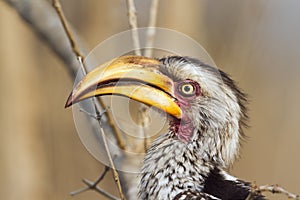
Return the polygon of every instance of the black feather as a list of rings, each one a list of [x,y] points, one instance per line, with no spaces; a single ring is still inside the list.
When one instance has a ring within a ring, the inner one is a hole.
[[[210,173],[206,179],[204,184],[204,188],[203,192],[210,194],[214,196],[223,200],[245,200],[250,195],[251,191],[251,187],[250,183],[244,182],[239,180],[237,181],[226,180],[222,174],[220,174],[220,170],[218,168],[214,168]],[[259,195],[252,195],[251,198],[253,200],[263,200],[264,198],[263,196]]]

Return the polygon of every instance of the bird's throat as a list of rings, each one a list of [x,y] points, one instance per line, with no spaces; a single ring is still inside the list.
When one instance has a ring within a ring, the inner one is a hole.
[[[180,119],[182,120],[176,119],[172,119],[170,122],[170,129],[173,134],[174,132],[174,137],[179,140],[185,143],[186,143],[190,142],[194,132],[194,127],[191,121],[192,120],[186,119]]]

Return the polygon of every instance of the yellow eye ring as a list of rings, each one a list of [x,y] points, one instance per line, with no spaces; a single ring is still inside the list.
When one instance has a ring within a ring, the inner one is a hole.
[[[180,84],[178,88],[181,95],[186,96],[191,96],[195,95],[196,90],[195,89],[194,85],[190,83],[182,83],[184,84]]]

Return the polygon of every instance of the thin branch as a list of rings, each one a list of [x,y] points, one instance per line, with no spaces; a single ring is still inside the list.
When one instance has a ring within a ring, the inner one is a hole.
[[[152,0],[152,2],[150,10],[149,22],[147,31],[146,48],[144,52],[144,56],[148,57],[152,57],[153,55],[153,49],[152,47],[154,42],[154,38],[156,33],[156,28],[155,30],[156,25],[157,17],[158,8],[159,0]]]
[[[252,186],[254,190],[254,192],[258,193],[269,192],[270,192],[274,194],[283,194],[287,196],[288,198],[292,199],[299,200],[299,195],[294,194],[288,191],[276,184],[272,185],[270,185],[256,186],[255,184]]]
[[[114,200],[115,200],[119,199],[108,193],[102,189],[96,186],[102,181],[102,180],[105,176],[109,170],[109,167],[105,166],[104,170],[103,171],[95,182],[92,182],[86,179],[83,179],[83,182],[88,186],[81,189],[74,191],[70,193],[73,197],[74,196],[86,191],[90,190],[94,190],[107,197]]]
[[[90,117],[98,121],[100,121],[102,117],[107,111],[107,109],[106,109],[103,111],[97,116],[93,115],[95,114],[90,113],[87,111],[81,108],[80,107],[79,111],[84,113]]]
[[[68,26],[67,21],[65,17],[60,4],[58,0],[52,0],[52,4],[56,11],[59,17],[64,29],[66,33],[72,48],[77,57],[83,58],[83,56],[80,51],[71,32],[69,27]]]
[[[97,187],[95,187],[92,189],[99,193],[103,195],[112,200],[120,200],[120,199],[108,193],[104,190],[96,186]],[[84,179],[83,181],[86,185],[90,187],[93,186],[93,182],[87,181],[89,180]]]
[[[140,44],[139,37],[137,29],[137,19],[136,10],[134,2],[134,0],[126,0],[128,13],[129,23],[131,29],[133,44],[134,50],[136,55],[141,55]]]
[[[146,48],[144,51],[144,56],[148,57],[152,57],[153,55],[153,49],[152,47],[154,42],[155,32],[156,29],[155,28],[157,19],[157,15],[159,0],[152,0],[149,17],[149,21],[146,36]],[[146,152],[149,140],[147,135],[146,134],[145,130],[144,130],[147,125],[147,118],[148,120],[147,112],[148,108],[144,105],[141,105],[139,111],[138,116],[139,114],[139,125],[141,126],[140,131],[142,132],[141,136],[142,134],[144,137],[144,152]]]
[[[97,108],[96,105],[96,104],[93,105],[96,107],[94,107],[96,114],[96,116],[82,109],[79,110],[82,112],[83,112],[92,118],[96,120],[97,120],[98,123],[100,128],[100,132],[102,137],[105,149],[113,174],[115,182],[118,188],[119,193],[122,200],[125,199],[122,189],[118,172],[116,170],[113,160],[111,156],[107,142],[105,133],[102,127],[101,118],[106,110],[104,112],[100,113]],[[103,176],[101,175],[97,181],[93,184],[92,183],[85,179],[82,181],[85,183],[90,187],[88,188],[84,188],[74,192],[80,193],[90,189],[98,190],[97,189],[95,186],[101,181],[105,174]],[[103,194],[103,191],[99,193]]]
[[[71,31],[69,27],[65,17],[60,3],[59,0],[52,0],[52,4],[56,11],[58,15],[69,40],[70,43],[73,51],[75,54],[80,64],[81,70],[82,68],[83,75],[86,75],[87,73],[87,68],[84,63],[84,57],[77,45],[77,44]],[[122,149],[125,149],[125,143],[122,139],[121,135],[114,125],[113,126],[112,121],[110,115],[106,114],[106,116],[110,124],[114,130],[118,146]],[[105,106],[102,100],[98,98],[95,100],[93,100],[93,103],[97,105],[97,110],[100,111],[98,110],[105,107]]]
[[[144,137],[143,144],[144,152],[146,152],[148,146],[148,142],[149,142],[148,136],[145,131],[145,127],[147,127],[149,123],[149,117],[147,112],[149,109],[146,105],[142,104],[141,104],[138,111],[137,115],[138,117],[138,123],[140,132],[139,136],[140,135]]]
[[[102,138],[104,143],[106,154],[107,154],[110,166],[112,168],[114,179],[118,189],[121,200],[125,199],[120,182],[120,180],[118,172],[117,172],[112,159],[109,148],[107,143],[106,136],[102,127],[101,120],[103,112],[102,114],[101,114],[94,98],[93,99],[94,109],[95,109],[97,120],[100,127],[100,130]],[[85,76],[87,73],[86,67],[84,65],[82,61],[84,60],[84,59],[77,46],[73,36],[68,26],[61,7],[59,0],[52,0],[52,3],[56,11],[59,16],[64,29],[68,37],[71,44],[73,50],[77,57],[83,72]]]
[[[113,173],[114,179],[118,189],[121,200],[124,200],[125,198],[124,194],[123,193],[122,189],[118,172],[116,170],[114,163],[112,159],[108,145],[106,138],[106,136],[101,123],[101,119],[99,120],[97,120],[99,124],[101,135],[102,136],[105,149],[105,150],[107,154],[110,165],[111,168]],[[97,118],[102,115],[99,112],[98,114],[96,108],[96,104],[95,106],[96,114],[97,114]]]
[[[84,63],[84,59],[83,61],[84,57],[76,54],[76,50],[73,48],[72,48],[74,52],[77,56],[77,58],[80,64],[80,67],[84,76],[85,75],[87,74],[87,70],[85,64]],[[71,43],[71,38],[70,41]]]

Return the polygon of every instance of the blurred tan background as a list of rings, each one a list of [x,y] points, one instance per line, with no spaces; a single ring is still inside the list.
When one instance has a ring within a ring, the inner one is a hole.
[[[294,0],[245,0],[241,1],[233,0],[194,0],[186,1],[176,0],[172,1],[160,1],[157,26],[174,29],[188,35],[204,46],[219,67],[230,74],[250,96],[250,128],[245,132],[249,137],[248,142],[243,145],[240,158],[231,169],[232,174],[249,181],[255,181],[259,184],[278,183],[293,192],[300,193],[299,157],[300,129],[300,92],[299,88],[300,84],[300,1]],[[84,199],[105,199],[92,191],[73,197],[69,196],[69,192],[82,187],[81,178],[96,179],[102,168],[101,164],[91,157],[81,143],[75,129],[71,110],[64,110],[64,104],[73,84],[63,64],[21,19],[12,7],[1,1],[0,6],[0,133],[0,199],[14,200],[21,199],[41,200]],[[74,1],[61,0],[66,16],[86,43],[89,49],[114,34],[129,29],[125,1],[117,0],[108,1],[78,0]],[[136,2],[139,26],[147,26],[150,0]],[[110,178],[99,185],[111,192],[116,192],[115,186]],[[273,199],[284,199],[283,195]]]

